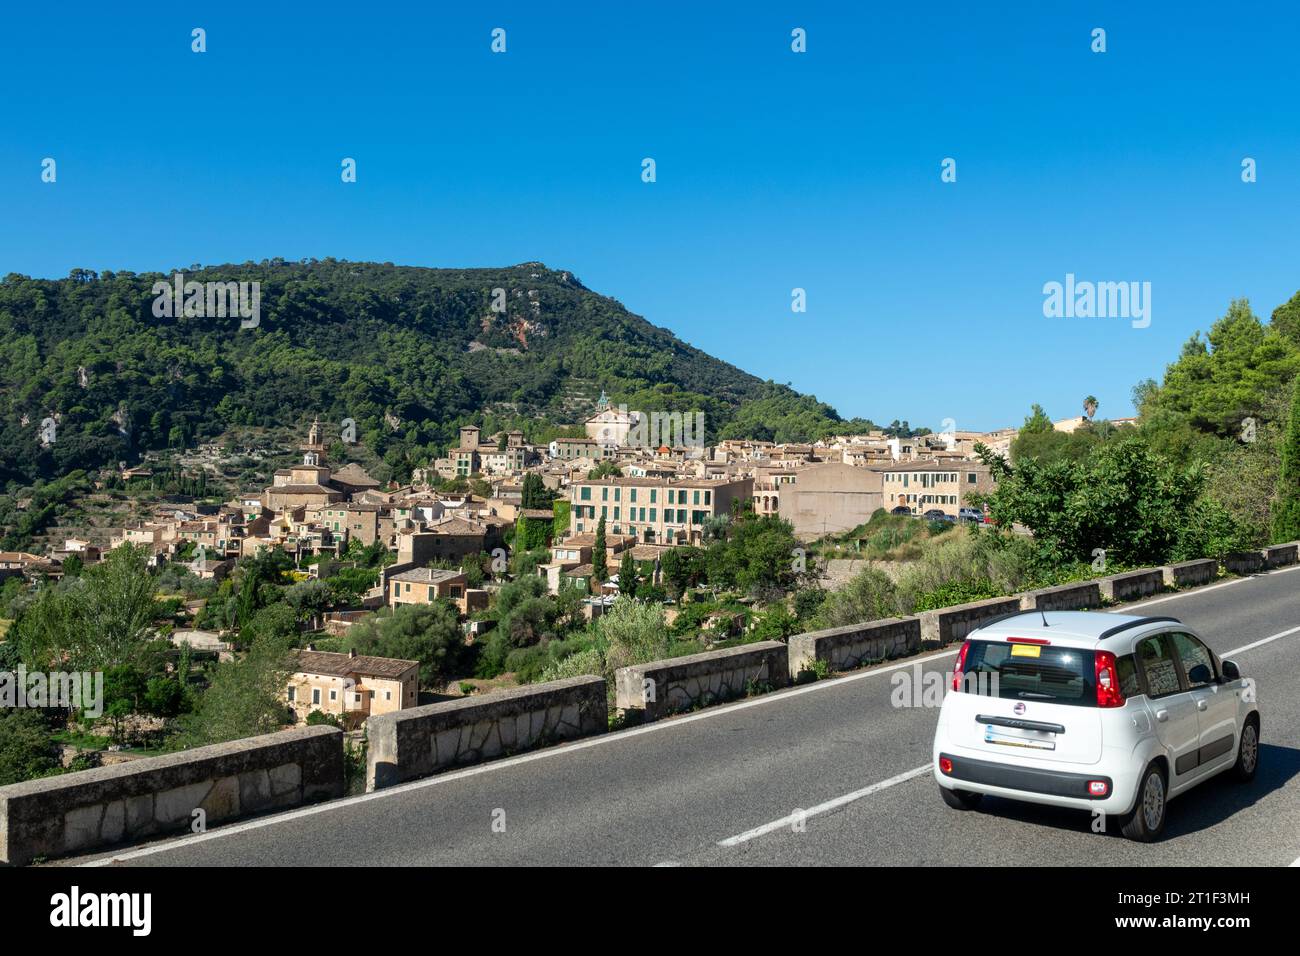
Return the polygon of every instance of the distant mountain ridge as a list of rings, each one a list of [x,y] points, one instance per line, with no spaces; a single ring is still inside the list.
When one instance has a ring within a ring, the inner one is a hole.
[[[532,262],[504,268],[444,269],[332,260],[273,261],[183,268],[184,280],[202,283],[258,283],[260,314],[256,327],[242,328],[239,316],[185,315],[185,309],[156,310],[155,282],[172,287],[175,273],[92,272],[78,269],[59,281],[6,275],[0,292],[0,482],[23,482],[136,458],[143,450],[188,444],[236,425],[283,425],[312,417],[356,421],[358,437],[384,457],[398,477],[446,449],[460,424],[473,421],[487,428],[522,427],[536,440],[550,425],[580,422],[603,389],[614,403],[644,410],[704,411],[708,437],[750,437],[784,441],[813,440],[830,431],[871,427],[870,421],[843,422],[833,408],[787,387],[762,380],[709,355],[582,284],[573,273]]]

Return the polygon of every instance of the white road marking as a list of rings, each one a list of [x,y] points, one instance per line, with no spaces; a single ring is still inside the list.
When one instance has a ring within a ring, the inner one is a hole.
[[[782,828],[788,827],[799,821],[833,810],[931,771],[931,765],[928,763],[890,778],[817,805],[806,810],[798,811],[787,816],[720,841],[716,844],[723,847],[731,847]]]
[[[1300,867],[1300,856],[1289,865],[1291,867]]]
[[[644,734],[669,730],[697,721],[723,716],[752,707],[794,699],[805,694],[842,686],[846,684],[956,655],[959,648],[910,658],[895,664],[867,669],[835,678],[787,689],[622,731],[592,737],[368,793],[326,802],[226,826],[201,834],[186,835],[135,850],[77,864],[86,867],[102,867],[228,836],[322,813],[349,808],[354,805],[500,770],[589,748],[631,739]],[[1128,606],[1124,609],[1189,596],[1254,579],[1239,578]],[[1295,632],[1293,629],[1222,655],[1236,654]],[[1298,565],[1265,573],[1261,576],[1300,569]],[[906,773],[915,776],[924,768],[916,768]]]
[[[1240,654],[1244,652],[1270,643],[1284,637],[1300,632],[1300,626],[1281,632],[1235,649],[1224,652],[1220,657],[1225,658]]]

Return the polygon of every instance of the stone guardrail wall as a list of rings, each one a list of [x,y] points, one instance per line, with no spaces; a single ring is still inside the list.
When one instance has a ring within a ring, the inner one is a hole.
[[[1019,596],[1022,610],[1054,611],[1083,610],[1101,607],[1101,594],[1098,581],[1085,581],[1044,588],[1023,593]]]
[[[1263,551],[1246,551],[1227,554],[1223,556],[1222,563],[1224,570],[1231,574],[1244,575],[1264,570],[1266,566],[1266,559]]]
[[[1212,558],[1184,561],[1162,567],[1165,586],[1181,588],[1202,585],[1212,581],[1218,576],[1218,561]]]
[[[991,618],[1021,610],[1021,598],[1016,596],[972,602],[920,613],[923,643],[943,645],[962,640],[972,631]]]
[[[788,649],[786,644],[775,641],[763,641],[732,648],[624,667],[616,671],[616,706],[623,713],[649,721],[677,712],[745,695],[751,683],[769,688],[785,686],[789,681]]]
[[[264,812],[342,796],[345,789],[343,733],[335,727],[319,726],[291,730],[0,787],[0,861],[19,866],[37,858],[84,852],[159,835],[191,832],[197,819],[206,826]]]
[[[1266,567],[1270,569],[1280,567],[1292,565],[1297,562],[1297,554],[1298,548],[1297,543],[1286,543],[1265,547],[1262,551]]]
[[[1099,579],[1097,582],[1103,597],[1113,602],[1124,602],[1136,600],[1164,590],[1164,568],[1160,567],[1120,573]]]
[[[794,679],[816,660],[825,660],[832,671],[848,670],[870,663],[917,653],[921,647],[921,625],[919,617],[893,618],[799,634],[791,637],[788,644],[788,666],[790,678]]]
[[[370,717],[366,724],[368,744],[366,790],[371,791],[429,775],[451,767],[467,765],[553,743],[604,732],[608,729],[608,708],[604,678],[585,676],[493,692],[485,695],[421,706]]]

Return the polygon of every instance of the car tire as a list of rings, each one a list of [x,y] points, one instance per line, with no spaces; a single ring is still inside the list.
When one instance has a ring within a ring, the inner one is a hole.
[[[939,788],[943,801],[951,808],[964,811],[973,809],[979,805],[983,795],[979,793],[948,788],[940,786]]]
[[[1259,720],[1252,714],[1243,725],[1240,737],[1237,760],[1233,768],[1233,775],[1240,782],[1249,782],[1253,780],[1258,769],[1259,733]]]
[[[1163,831],[1167,814],[1168,792],[1166,776],[1158,764],[1152,764],[1147,767],[1140,781],[1133,809],[1121,818],[1121,831],[1125,837],[1140,842],[1152,842],[1158,839]]]

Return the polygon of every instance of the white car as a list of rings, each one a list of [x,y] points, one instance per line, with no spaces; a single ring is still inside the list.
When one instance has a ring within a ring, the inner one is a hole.
[[[1260,718],[1252,681],[1243,678],[1235,662],[1221,661],[1189,627],[1171,617],[1142,617],[1093,612],[1030,612],[996,618],[970,633],[957,655],[950,692],[943,700],[933,747],[934,775],[944,801],[954,809],[971,810],[985,794],[1118,816],[1124,836],[1145,842],[1158,838],[1164,826],[1168,801],[1220,772],[1230,770],[1242,781],[1252,780],[1258,767]]]

